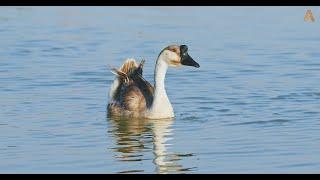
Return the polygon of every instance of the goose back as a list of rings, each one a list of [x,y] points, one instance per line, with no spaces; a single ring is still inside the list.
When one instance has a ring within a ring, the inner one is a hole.
[[[151,106],[153,99],[154,93],[154,89],[152,85],[147,81],[143,77],[143,68],[144,60],[141,61],[139,65],[134,61],[132,60],[127,62],[119,69],[112,68],[116,73],[118,75],[117,79],[119,83],[115,89],[113,93],[113,101],[108,104],[109,115],[126,116],[140,116]]]

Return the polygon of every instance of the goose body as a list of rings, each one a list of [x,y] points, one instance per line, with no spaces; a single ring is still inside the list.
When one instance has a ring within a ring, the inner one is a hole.
[[[139,64],[133,59],[127,59],[120,69],[112,68],[112,70],[116,76],[110,88],[109,95],[108,110],[108,114],[112,116],[138,117],[154,119],[170,118],[174,117],[174,111],[166,92],[165,85],[165,78],[168,67],[178,67],[182,65],[200,67],[188,54],[188,47],[185,45],[170,45],[161,51],[156,62],[154,77],[155,82],[153,86],[143,78],[143,66],[145,61],[143,59]]]

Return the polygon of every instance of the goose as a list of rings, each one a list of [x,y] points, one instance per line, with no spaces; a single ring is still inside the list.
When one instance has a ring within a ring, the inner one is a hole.
[[[143,60],[138,64],[135,59],[127,59],[123,65],[118,69],[111,66],[111,72],[116,75],[116,76],[110,87],[108,97],[109,95],[109,101],[107,107],[109,117],[110,116],[133,117],[138,118],[155,119],[174,118],[174,113],[173,108],[167,95],[165,87],[165,78],[168,67],[179,67],[183,65],[199,68],[200,66],[188,53],[188,45],[169,45],[160,52],[156,61],[154,73],[154,86],[153,86],[143,78],[143,66],[146,60]]]

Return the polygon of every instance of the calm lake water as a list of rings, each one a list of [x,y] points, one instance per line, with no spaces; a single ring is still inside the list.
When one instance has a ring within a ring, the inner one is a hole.
[[[0,7],[0,18],[0,173],[320,173],[320,14],[320,9],[316,7],[311,8],[316,19],[314,23],[303,22],[304,14],[309,7]],[[128,121],[106,118],[107,93],[114,76],[108,69],[108,64],[119,67],[126,58],[146,59],[144,75],[153,85],[153,72],[156,58],[161,50],[169,44],[187,44],[191,56],[202,66],[198,69],[190,67],[168,70],[166,81],[167,93],[174,108],[176,117],[170,120],[134,120]]]

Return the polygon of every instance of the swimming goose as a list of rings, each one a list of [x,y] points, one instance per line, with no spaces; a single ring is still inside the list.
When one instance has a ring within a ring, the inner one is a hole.
[[[170,118],[174,117],[174,111],[166,93],[164,81],[165,81],[165,77],[168,67],[178,67],[182,65],[198,67],[201,66],[188,55],[188,47],[185,45],[170,45],[162,50],[159,55],[156,62],[154,74],[154,87],[142,77],[143,71],[144,59],[139,64],[133,59],[129,59],[118,69],[112,67],[112,71],[116,76],[116,77],[111,85],[109,93],[108,112],[110,116],[139,117],[142,118],[155,119]]]

